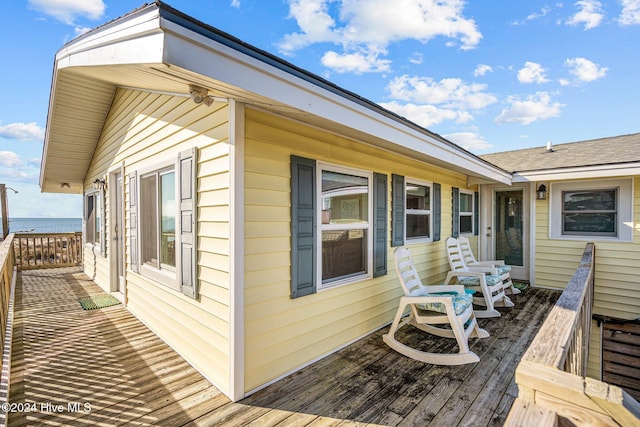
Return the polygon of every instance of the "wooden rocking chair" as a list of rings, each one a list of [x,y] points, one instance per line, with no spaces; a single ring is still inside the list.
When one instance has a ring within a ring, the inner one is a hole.
[[[410,358],[426,363],[441,365],[458,365],[479,362],[479,357],[468,348],[468,337],[483,338],[490,336],[487,332],[479,327],[472,307],[472,296],[466,294],[462,286],[452,285],[424,286],[418,276],[409,249],[400,246],[394,252],[396,269],[404,291],[404,296],[400,298],[400,302],[396,315],[388,333],[383,336],[384,342],[396,351]],[[438,336],[456,339],[459,349],[459,353],[434,353],[417,350],[398,341],[395,337],[397,330],[407,324],[411,324],[421,330]],[[407,306],[410,310],[409,315],[403,320]],[[441,327],[437,325],[447,325],[450,327]]]
[[[504,260],[477,261],[471,249],[469,241],[466,237],[459,237],[458,240],[460,248],[465,264],[469,267],[487,267],[496,269],[496,274],[500,275],[502,279],[505,292],[511,294],[518,294],[522,292],[513,286],[513,282],[510,275],[511,267],[510,265],[506,265]]]
[[[446,281],[449,283],[453,277],[457,277],[458,283],[463,285],[468,288],[478,291],[481,295],[473,298],[474,303],[479,305],[486,306],[486,310],[476,310],[475,313],[478,318],[500,317],[501,315],[495,308],[496,306],[509,307],[514,307],[513,303],[505,294],[502,276],[498,274],[496,268],[492,267],[470,267],[466,265],[458,240],[450,236],[446,241],[447,256],[451,270],[447,275]]]

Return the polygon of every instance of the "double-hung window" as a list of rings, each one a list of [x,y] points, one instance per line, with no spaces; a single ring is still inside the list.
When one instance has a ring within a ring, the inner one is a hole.
[[[85,204],[85,242],[93,244],[100,247],[102,240],[102,199],[100,190],[86,195]]]
[[[159,270],[167,270],[174,271],[176,264],[176,196],[175,173],[174,168],[170,168],[142,175],[140,180],[141,212],[141,245],[142,263]]]
[[[459,193],[459,216],[458,220],[459,224],[459,233],[463,235],[466,234],[473,234],[474,232],[474,193],[472,192],[461,189]]]
[[[372,204],[370,194],[372,175],[371,173],[325,165],[319,165],[318,174],[320,192],[318,205],[321,206],[319,242],[320,271],[319,290],[365,277],[370,277],[371,251]]]
[[[405,187],[405,240],[407,244],[417,242],[432,241],[432,185],[428,183],[411,180],[407,180]]]

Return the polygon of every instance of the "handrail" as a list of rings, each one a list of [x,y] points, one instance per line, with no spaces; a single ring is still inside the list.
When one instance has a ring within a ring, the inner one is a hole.
[[[3,352],[3,356],[0,360],[0,371],[2,372],[0,384],[0,404],[7,403],[8,393],[8,384],[6,380],[6,374],[10,365],[8,358],[11,355],[6,355],[6,347],[10,348],[11,332],[11,312],[12,308],[10,305],[11,293],[16,279],[15,268],[15,256],[13,248],[14,234],[9,234],[0,244],[0,348]],[[0,411],[0,425],[6,425],[6,415],[5,411]],[[9,321],[9,328],[6,327]]]
[[[16,262],[18,270],[64,267],[80,265],[82,261],[82,232],[69,232],[67,233],[16,233],[14,240],[14,247]]]
[[[588,360],[588,353],[594,290],[595,248],[594,243],[588,243],[585,248],[580,265],[522,358],[516,370],[515,378],[519,392],[504,426],[521,426],[525,425],[548,426],[556,425],[558,418],[563,418],[576,425],[583,425],[588,421],[608,425],[637,425],[640,421],[640,404],[621,388],[593,379],[585,377]]]

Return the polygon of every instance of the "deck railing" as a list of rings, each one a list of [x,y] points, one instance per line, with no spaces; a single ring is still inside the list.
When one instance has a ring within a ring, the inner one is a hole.
[[[580,265],[524,355],[516,370],[515,379],[518,386],[518,395],[504,426],[519,426],[591,425],[608,425],[637,426],[640,421],[640,404],[619,387],[586,377],[594,286],[595,256],[595,245],[589,242],[585,248]]]
[[[16,275],[15,254],[13,249],[14,235],[10,234],[0,243],[0,347],[2,350],[2,356],[0,359],[0,406],[7,403],[8,395],[11,349],[13,313],[13,290],[15,286]],[[0,411],[0,426],[6,425],[6,411]]]
[[[68,233],[48,233],[44,234],[28,233],[16,233],[14,239],[14,247],[16,264],[20,270],[63,267],[80,265],[82,261],[82,233],[78,232],[72,232]]]

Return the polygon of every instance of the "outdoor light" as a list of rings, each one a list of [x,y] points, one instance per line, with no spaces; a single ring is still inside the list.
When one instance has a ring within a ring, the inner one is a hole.
[[[189,92],[192,99],[194,103],[199,104],[203,104],[208,107],[212,105],[215,100],[213,96],[208,95],[208,89],[195,85],[189,85]]]
[[[104,179],[96,178],[93,182],[93,188],[96,190],[102,190],[106,189],[106,182]]]
[[[547,189],[545,185],[544,184],[540,184],[537,190],[537,200],[546,200],[547,194]]]

